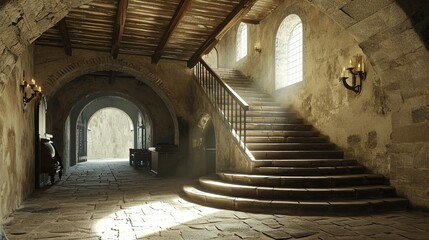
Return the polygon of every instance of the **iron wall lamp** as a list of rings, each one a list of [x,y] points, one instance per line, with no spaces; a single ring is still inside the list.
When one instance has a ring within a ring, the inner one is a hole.
[[[263,52],[262,51],[261,46],[259,42],[257,42],[254,47],[255,51],[259,53]]]
[[[29,84],[27,81],[23,80],[20,85],[21,89],[22,90],[24,95],[23,98],[23,100],[24,108],[28,102],[29,103],[32,99],[40,94],[41,94],[42,89],[41,86],[37,86],[35,81],[36,80],[32,79]]]
[[[363,56],[361,55],[357,55],[352,59],[350,59],[349,65],[346,69],[344,66],[341,72],[340,80],[347,89],[351,90],[357,94],[359,94],[362,90],[362,82],[366,79],[365,64],[365,60]],[[352,77],[352,81],[350,85],[347,81],[348,80],[350,74]]]

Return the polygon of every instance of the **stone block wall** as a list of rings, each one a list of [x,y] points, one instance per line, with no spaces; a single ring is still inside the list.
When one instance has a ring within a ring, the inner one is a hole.
[[[429,179],[427,161],[429,142],[429,122],[428,118],[429,94],[429,80],[427,76],[429,69],[429,55],[420,33],[413,28],[415,19],[410,17],[418,14],[406,13],[394,0],[378,1],[302,1],[292,0],[284,3],[258,25],[248,25],[248,44],[249,54],[245,59],[235,62],[235,48],[237,26],[228,33],[216,47],[219,53],[219,67],[238,68],[255,81],[268,93],[274,94],[285,106],[292,106],[308,121],[345,151],[347,157],[356,158],[372,171],[385,175],[397,189],[399,194],[407,196],[415,207],[429,208],[429,191],[426,186]],[[277,29],[284,18],[290,14],[297,14],[302,19],[304,32],[304,81],[276,91],[274,86],[275,40]],[[356,54],[364,54],[367,58],[367,66],[368,78],[364,81],[362,94],[358,95],[345,89],[338,80],[342,67],[347,65],[349,59]],[[253,50],[256,44],[261,45],[262,53]]]

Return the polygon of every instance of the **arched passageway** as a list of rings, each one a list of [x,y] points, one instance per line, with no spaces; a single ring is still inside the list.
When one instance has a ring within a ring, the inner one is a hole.
[[[133,130],[134,140],[132,148],[145,148],[162,144],[174,145],[176,141],[175,123],[179,120],[172,118],[169,110],[160,96],[155,93],[151,88],[129,75],[122,73],[118,73],[115,81],[109,83],[109,78],[104,75],[105,72],[95,72],[95,73],[84,75],[66,84],[52,96],[50,104],[52,111],[50,111],[49,120],[51,122],[52,132],[59,144],[68,166],[72,166],[81,161],[85,161],[87,158],[86,142],[88,121],[95,112],[103,108],[110,107],[118,108],[127,113],[133,123]],[[79,135],[84,136],[79,139]]]
[[[87,128],[87,139],[86,143],[87,153],[87,160],[114,159],[123,159],[128,158],[129,148],[135,148],[134,143],[134,132],[135,130],[133,122],[128,114],[119,109],[108,107],[99,110],[89,118]]]

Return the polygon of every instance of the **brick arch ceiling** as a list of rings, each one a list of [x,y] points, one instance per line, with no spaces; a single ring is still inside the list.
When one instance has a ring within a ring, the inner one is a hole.
[[[101,71],[116,71],[128,74],[136,78],[137,80],[142,82],[149,86],[162,100],[170,113],[174,125],[175,133],[175,143],[179,144],[179,134],[178,136],[179,129],[176,112],[174,106],[171,101],[171,99],[175,99],[174,94],[164,84],[160,78],[150,71],[143,65],[130,62],[120,59],[114,59],[109,56],[104,57],[99,57],[86,59],[83,61],[76,61],[57,71],[56,73],[49,75],[48,79],[44,82],[45,91],[44,92],[48,98],[54,96],[56,91],[58,91],[64,85],[80,76],[94,72]]]
[[[404,27],[413,29],[412,22],[408,23],[408,18],[405,13],[394,0],[372,1],[363,1],[366,3],[374,4],[373,8],[361,5],[359,1],[305,0],[322,11],[343,27],[354,37],[379,73],[385,72],[389,67],[390,63],[408,52],[415,51],[419,44],[424,45],[417,33],[413,34],[406,31],[401,31]],[[33,1],[24,1],[12,0],[0,5],[0,31],[3,35],[0,39],[0,51],[1,55],[0,75],[0,89],[3,89],[5,82],[9,80],[6,76],[10,75],[16,63],[17,58],[21,55],[25,48],[45,31],[54,25],[67,14],[70,9],[81,5],[90,2],[90,0],[73,0],[63,1],[55,0]],[[387,39],[393,44],[400,44],[397,48],[401,49],[401,45],[413,43],[414,47],[404,47],[401,53],[391,54],[391,46],[384,46],[379,44]],[[357,13],[355,17],[346,11],[349,6],[349,11]],[[367,12],[368,16],[360,14]],[[386,31],[386,29],[391,29],[391,31]]]

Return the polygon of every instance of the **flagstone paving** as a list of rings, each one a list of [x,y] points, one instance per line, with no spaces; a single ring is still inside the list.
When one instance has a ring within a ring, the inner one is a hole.
[[[134,239],[167,239],[176,240],[215,239],[320,239],[429,239],[429,213],[415,211],[403,212],[393,212],[368,216],[331,217],[317,216],[293,216],[249,213],[216,209],[197,205],[181,198],[178,194],[183,185],[193,180],[182,178],[161,178],[150,175],[146,170],[134,170],[126,160],[103,160],[83,163],[71,168],[61,181],[54,186],[43,190],[38,190],[4,222],[4,229],[8,239],[119,239],[129,240]]]

